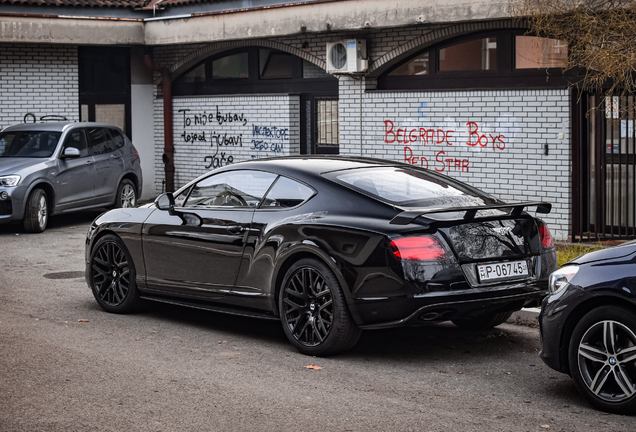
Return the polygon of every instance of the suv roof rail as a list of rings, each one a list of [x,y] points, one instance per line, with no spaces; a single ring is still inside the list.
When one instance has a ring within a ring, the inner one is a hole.
[[[46,115],[40,117],[40,121],[42,122],[53,121],[68,121],[67,117],[60,115]],[[23,123],[36,123],[37,119],[36,115],[33,113],[27,112],[29,113],[26,113],[23,119]],[[31,122],[27,121],[30,117],[32,120]]]

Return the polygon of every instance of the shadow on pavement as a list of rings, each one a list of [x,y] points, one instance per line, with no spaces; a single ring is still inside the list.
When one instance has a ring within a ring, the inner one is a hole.
[[[53,215],[49,219],[46,230],[72,227],[73,226],[88,226],[96,218],[101,214],[107,210],[103,209],[98,209],[96,210],[90,210],[57,215]],[[21,234],[25,233],[22,223],[12,223],[8,224],[0,224],[0,234]]]

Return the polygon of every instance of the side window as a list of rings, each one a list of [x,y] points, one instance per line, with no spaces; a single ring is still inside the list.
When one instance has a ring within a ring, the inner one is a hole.
[[[12,134],[8,134],[3,136],[0,138],[0,154],[9,154],[8,150],[11,148],[11,144],[15,136],[15,135]]]
[[[113,139],[113,137],[110,130],[108,129],[104,129],[104,131],[106,138],[106,144],[105,142],[106,152],[109,153],[114,151],[118,149],[117,148]]]
[[[273,174],[259,171],[241,170],[226,172],[213,175],[202,180],[193,186],[191,192],[183,206],[188,207],[257,207],[265,194],[277,176]]]
[[[94,155],[98,155],[108,153],[114,151],[116,148],[110,135],[107,129],[103,128],[90,128],[88,132],[90,140],[90,154]]]
[[[174,196],[175,202],[175,207],[183,207],[185,203],[185,201],[189,194],[192,187],[189,187],[177,195]]]
[[[310,198],[315,192],[307,186],[285,177],[280,177],[271,189],[261,207],[262,208],[288,208],[298,206]]]
[[[90,140],[90,154],[94,155],[98,155],[102,154],[107,153],[107,141],[108,139],[105,133],[105,130],[101,128],[92,128],[88,129],[88,133]]]
[[[86,137],[84,129],[76,129],[69,132],[66,137],[63,148],[64,149],[71,147],[80,150],[80,157],[88,156],[88,146]]]
[[[123,147],[124,145],[124,138],[123,136],[118,130],[114,129],[109,129],[110,134],[111,134],[113,146],[114,149],[119,149]]]

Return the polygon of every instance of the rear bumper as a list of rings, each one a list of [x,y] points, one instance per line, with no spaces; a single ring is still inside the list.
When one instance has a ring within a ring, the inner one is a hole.
[[[466,293],[453,295],[412,297],[408,298],[393,299],[385,301],[365,301],[357,304],[357,309],[363,321],[359,328],[366,329],[379,329],[406,326],[417,326],[457,319],[467,319],[487,313],[495,313],[507,311],[513,311],[539,304],[540,300],[546,295],[546,291],[524,287],[524,289],[510,290],[483,291],[478,293]],[[382,319],[382,315],[399,315],[396,319]]]

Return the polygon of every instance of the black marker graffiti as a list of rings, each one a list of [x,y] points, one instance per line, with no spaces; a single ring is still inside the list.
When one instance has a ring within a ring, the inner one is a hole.
[[[244,114],[240,114],[229,112],[222,113],[216,105],[216,111],[212,113],[205,111],[197,113],[193,113],[191,109],[179,109],[178,112],[183,114],[182,120],[183,130],[181,137],[185,143],[192,144],[199,142],[209,142],[211,147],[216,151],[213,155],[204,156],[205,168],[217,168],[228,165],[234,162],[234,156],[227,151],[219,151],[223,147],[230,148],[243,146],[243,134],[232,134],[229,132],[222,132],[207,129],[214,124],[223,125],[233,123],[243,126],[247,124],[248,120]],[[187,130],[195,127],[200,130],[194,131]],[[207,126],[206,130],[199,129]]]
[[[216,119],[219,125],[226,123],[230,123],[235,122],[242,123],[242,125],[246,125],[248,121],[244,114],[233,114],[229,112],[223,115],[220,112],[218,106],[216,108]]]
[[[217,168],[228,165],[232,163],[234,159],[232,155],[228,155],[224,152],[219,153],[218,148],[217,151],[213,156],[205,156],[203,160],[207,163],[205,166],[206,169],[213,168]]]

